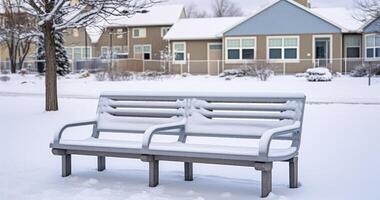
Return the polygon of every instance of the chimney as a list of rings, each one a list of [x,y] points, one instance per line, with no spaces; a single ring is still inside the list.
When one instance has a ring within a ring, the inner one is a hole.
[[[310,5],[309,0],[293,0],[296,2],[306,7],[310,8]]]

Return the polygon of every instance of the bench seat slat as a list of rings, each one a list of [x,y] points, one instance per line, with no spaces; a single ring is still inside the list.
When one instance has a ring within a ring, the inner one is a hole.
[[[292,111],[296,110],[296,106],[292,104],[264,104],[259,105],[259,104],[238,103],[210,103],[203,101],[198,102],[200,103],[196,103],[196,107],[200,108],[204,108],[210,110],[220,110],[241,111],[241,110],[248,111],[283,111],[292,110]]]
[[[108,107],[104,109],[104,111],[110,114],[120,116],[124,116],[143,117],[170,117],[183,115],[183,113],[181,110],[169,109],[141,109],[137,108],[123,109],[115,109],[111,107]]]

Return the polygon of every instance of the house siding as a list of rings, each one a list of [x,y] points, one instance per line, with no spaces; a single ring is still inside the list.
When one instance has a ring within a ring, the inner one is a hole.
[[[118,29],[123,29],[123,32],[127,32],[127,28],[121,27],[115,27],[111,28],[106,28],[102,35],[94,46],[95,47],[94,54],[92,55],[96,55],[93,57],[100,57],[101,55],[101,48],[104,47],[110,47],[110,33],[114,33],[112,35],[112,45],[113,47],[118,46],[124,47],[128,46],[128,34],[123,34],[123,37],[121,38],[117,38],[116,31]],[[124,52],[128,52],[128,49],[125,49]]]
[[[366,26],[363,30],[363,32],[368,34],[369,33],[379,33],[380,31],[380,16],[379,18],[375,20]]]
[[[291,34],[303,34],[326,33],[337,33],[341,32],[340,28],[314,15],[291,3],[284,0],[282,0],[267,9],[243,22],[225,33],[224,36],[232,36],[255,35],[268,35]]]
[[[216,40],[198,40],[174,41],[170,41],[170,48],[173,48],[173,43],[178,42],[185,42],[186,44],[186,52],[190,57],[190,62],[188,61],[182,65],[178,64],[172,64],[171,68],[173,73],[180,73],[181,71],[181,65],[182,67],[182,72],[188,72],[186,73],[197,74],[208,74],[208,43],[222,43],[222,39]],[[190,73],[188,70],[188,68],[190,68]]]
[[[314,67],[313,60],[314,57],[313,52],[313,35],[316,36],[321,34],[296,34],[292,35],[256,35],[250,35],[256,37],[256,60],[251,61],[254,63],[266,63],[268,59],[267,56],[267,36],[299,36],[299,62],[285,62],[286,73],[296,73],[305,72],[309,68]],[[333,54],[332,58],[342,58],[342,34],[337,33],[328,35],[332,35],[332,46]],[[281,61],[277,62],[273,62],[270,64],[273,70],[278,73],[282,73],[284,66],[284,62]],[[338,60],[333,60],[329,67],[334,71],[341,71],[342,65],[342,61]],[[238,63],[224,62],[224,69],[231,69],[238,68],[244,65],[243,63]],[[223,55],[225,61],[226,55]],[[225,43],[223,47],[226,47]]]
[[[168,43],[168,42],[163,39],[161,35],[161,28],[167,27],[171,27],[171,25],[164,25],[166,26],[161,26],[141,27],[130,27],[128,28],[129,36],[129,44],[130,42],[129,49],[129,58],[134,58],[134,45],[151,45],[152,47],[151,52],[152,50],[151,59],[154,60],[160,60],[161,56],[161,51],[163,50],[167,47]],[[133,38],[132,31],[135,28],[146,28],[146,37],[144,38]]]

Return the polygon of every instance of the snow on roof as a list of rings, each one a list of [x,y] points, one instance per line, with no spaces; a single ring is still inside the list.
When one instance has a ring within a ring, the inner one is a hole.
[[[355,13],[354,11],[346,8],[341,7],[337,7],[335,8],[311,8],[312,11],[325,18],[341,26],[350,32],[353,31],[359,31],[359,30],[363,25],[363,23],[354,18]]]
[[[241,21],[245,19],[245,17],[225,17],[221,18],[199,18],[181,19],[173,25],[173,26],[169,31],[164,38],[166,40],[188,40],[209,39],[216,39],[221,38],[224,31],[233,26],[237,24]]]
[[[146,9],[149,12],[145,13],[138,13],[130,17],[120,16],[112,16],[105,20],[99,23],[104,27],[108,27],[131,26],[144,26],[167,25],[172,25],[180,18],[182,14],[184,9],[184,5],[156,5]]]
[[[104,31],[102,31],[104,30],[98,27],[86,27],[86,31],[92,43],[97,43],[102,35]]]

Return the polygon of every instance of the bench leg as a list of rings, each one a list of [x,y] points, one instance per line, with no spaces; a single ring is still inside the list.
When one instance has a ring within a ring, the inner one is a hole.
[[[298,188],[298,157],[295,157],[290,160],[289,161],[289,184],[290,188]]]
[[[261,171],[261,197],[264,198],[268,196],[272,191],[272,168],[273,164],[271,163],[255,163],[255,169]]]
[[[98,156],[97,159],[98,171],[100,172],[105,170],[106,166],[106,157],[104,156]]]
[[[158,160],[154,160],[149,162],[149,187],[156,187],[159,183],[159,162]]]
[[[62,155],[62,177],[66,177],[70,175],[71,175],[71,155],[69,154],[64,154],[66,155]]]
[[[193,181],[193,163],[189,162],[185,162],[184,165],[185,177],[185,181]]]

